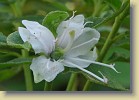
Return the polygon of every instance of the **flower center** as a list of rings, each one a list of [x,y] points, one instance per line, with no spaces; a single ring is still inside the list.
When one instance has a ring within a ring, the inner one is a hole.
[[[55,51],[53,51],[50,55],[50,57],[52,61],[56,60],[56,61],[63,58],[64,53],[62,49],[60,48],[56,48]]]

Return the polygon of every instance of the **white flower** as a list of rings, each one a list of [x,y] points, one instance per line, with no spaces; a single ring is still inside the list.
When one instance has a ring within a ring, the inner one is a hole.
[[[55,38],[52,33],[49,29],[39,24],[38,22],[32,21],[23,20],[22,22],[26,28],[20,27],[19,28],[19,33],[21,37],[24,42],[28,41],[32,46],[32,47],[37,55],[37,53],[41,53],[45,54],[35,58],[33,58],[32,63],[29,68],[33,71],[35,84],[43,80],[45,80],[48,82],[54,80],[57,75],[58,74],[64,70],[64,66],[75,68],[77,68],[91,75],[101,81],[105,83],[107,83],[107,78],[100,72],[103,78],[99,77],[91,72],[83,68],[89,67],[88,66],[92,63],[97,64],[111,68],[117,72],[114,67],[114,65],[109,65],[101,63],[95,61],[97,58],[96,47],[92,52],[91,49],[98,41],[100,37],[100,33],[96,30],[88,27],[84,27],[86,23],[84,23],[84,16],[82,15],[77,15],[76,17],[72,16],[69,20],[61,22],[57,29],[57,33],[58,35],[56,39]]]

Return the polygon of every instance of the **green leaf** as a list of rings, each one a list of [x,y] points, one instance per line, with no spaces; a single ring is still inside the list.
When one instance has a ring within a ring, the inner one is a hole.
[[[10,67],[16,65],[23,64],[30,64],[32,60],[31,58],[18,58],[5,62],[1,62],[0,65],[0,69]],[[15,66],[15,67],[16,67],[17,66]]]
[[[106,2],[109,6],[115,10],[118,10],[120,7],[122,3],[121,0],[104,0],[104,2]]]
[[[6,62],[15,58],[19,56],[15,56],[18,54],[17,53],[13,54],[13,52],[8,52],[6,53],[0,53],[0,64],[2,62]],[[1,51],[0,50],[0,52],[1,52]]]
[[[49,13],[48,13],[44,19],[43,20],[42,25],[46,26],[46,27],[52,31],[55,36],[56,34],[56,30],[59,24],[64,20],[69,17],[69,14],[67,12],[63,11],[53,11]]]
[[[19,52],[20,54],[21,50],[15,46],[11,45],[9,45],[6,43],[0,42],[0,52],[3,53],[7,53],[14,56],[19,57],[20,56]]]
[[[19,73],[21,71],[21,67],[17,67],[19,68],[13,68],[2,70],[0,70],[0,74],[1,78],[0,76],[0,82],[7,80],[12,77]]]
[[[7,44],[17,48],[23,48],[29,51],[31,49],[31,45],[27,42],[24,43],[21,38],[18,32],[17,31],[12,33],[7,37]]]
[[[86,23],[88,21],[94,22],[86,25],[88,27],[92,27],[102,22],[105,18],[98,17],[94,17],[92,16],[85,19]]]
[[[129,62],[130,60],[130,51],[126,49],[119,47],[111,47],[108,51],[108,52],[105,57],[104,60],[104,62],[107,62],[112,63],[116,61],[120,61]]]
[[[2,42],[6,43],[6,36],[4,35],[2,35],[4,34],[0,32],[0,42]]]
[[[88,70],[92,72],[101,77],[103,77],[97,72],[100,71],[101,71],[106,78],[107,76],[108,82],[109,83],[105,84],[103,83],[94,78],[89,75],[85,73],[82,73],[92,82],[106,86],[117,90],[126,90],[130,89],[130,64],[125,62],[115,62],[115,68],[120,72],[122,73],[117,73],[113,70],[112,69],[101,66],[94,65],[94,66],[92,65],[87,68]]]

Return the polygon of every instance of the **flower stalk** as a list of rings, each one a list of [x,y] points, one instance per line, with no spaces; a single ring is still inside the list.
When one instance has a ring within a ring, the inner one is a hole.
[[[45,81],[44,90],[45,91],[51,91],[52,89],[53,82],[49,82]]]
[[[83,92],[84,91],[88,90],[91,83],[89,80],[87,80],[83,88]]]
[[[72,73],[70,79],[68,83],[68,85],[66,89],[66,91],[71,91],[74,84],[75,80],[77,77],[77,73]]]
[[[26,89],[28,91],[32,91],[33,90],[32,81],[31,71],[28,64],[23,64],[24,76],[25,77]],[[22,50],[22,57],[28,57],[28,51],[24,50]]]

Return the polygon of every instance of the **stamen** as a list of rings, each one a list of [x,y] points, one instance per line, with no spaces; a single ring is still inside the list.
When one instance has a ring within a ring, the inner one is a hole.
[[[108,79],[99,71],[98,71],[102,76],[106,84],[108,81]]]
[[[58,39],[57,37],[54,41],[55,44],[58,40]]]
[[[70,58],[72,59],[80,61],[82,61],[90,63],[96,64],[110,68],[114,70],[115,72],[119,73],[121,73],[117,71],[114,67],[115,64],[112,64],[110,65],[98,62],[89,60],[77,58]]]
[[[74,18],[75,14],[77,11],[73,11],[73,14],[71,18],[68,19],[70,19]]]
[[[67,61],[63,61],[69,65],[74,66],[79,69],[94,77],[100,81],[106,83],[106,79],[104,79],[100,77],[89,71],[77,65]]]
[[[84,26],[90,23],[94,23],[95,22],[87,21],[89,22],[85,22],[83,26]]]

